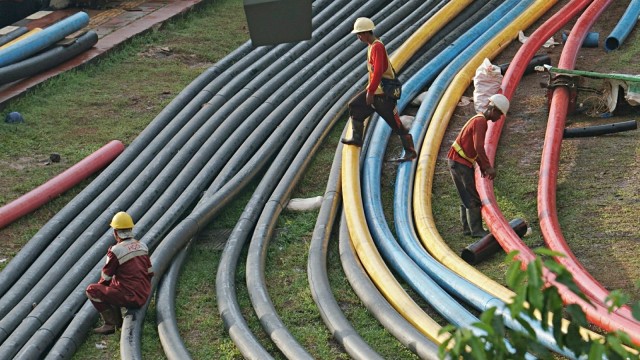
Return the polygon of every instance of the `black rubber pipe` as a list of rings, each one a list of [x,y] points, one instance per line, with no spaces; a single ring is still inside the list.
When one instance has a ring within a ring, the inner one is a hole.
[[[332,165],[322,203],[314,229],[309,249],[307,269],[308,279],[312,296],[319,310],[321,317],[334,338],[338,341],[351,357],[358,360],[381,359],[383,358],[366,343],[353,327],[342,311],[332,292],[327,273],[327,257],[328,247],[336,215],[341,202],[340,180],[341,166],[342,143],[339,143]]]
[[[637,122],[638,121],[634,120],[627,121],[609,124],[598,125],[586,127],[578,128],[565,128],[563,134],[563,138],[571,138],[588,137],[597,136],[616,133],[633,130],[637,130]]]
[[[105,208],[104,204],[90,206],[98,196],[105,191],[125,169],[132,167],[135,160],[146,155],[148,159],[166,144],[179,128],[171,122],[174,118],[189,119],[213,95],[208,92],[200,92],[221,73],[224,67],[234,63],[251,47],[245,44],[220,62],[203,73],[187,87],[166,107],[162,111],[110,166],[106,169],[79,194],[73,199],[46,224],[35,235],[0,273],[0,294],[3,294],[0,303],[0,316],[4,316],[15,302],[5,305],[4,298],[8,289],[21,277],[31,271],[36,271],[33,279],[38,279],[42,276],[41,272],[50,267],[51,262],[38,263],[35,259],[47,248],[45,260],[53,261],[61,255],[78,235],[72,236],[57,236],[64,229],[69,226],[72,221],[76,221],[77,227],[85,230]],[[16,286],[23,292],[34,285],[27,283],[21,283]],[[113,191],[122,192],[122,184],[117,184]],[[55,237],[57,241],[49,247]]]
[[[142,222],[138,222],[136,229],[136,231],[140,231],[137,229],[141,227],[142,227],[142,232],[146,229],[142,226],[142,223],[151,223],[148,219],[147,216],[151,213],[149,212],[148,211],[142,219]],[[275,60],[268,57],[263,57],[262,60],[266,62],[271,61]],[[151,192],[152,191],[156,191],[154,189],[158,188],[162,188],[159,186],[150,186],[152,187],[147,186],[147,187],[152,189]],[[82,301],[85,300],[81,297],[76,297],[76,301]],[[175,157],[173,160],[174,160],[171,164],[171,165],[176,164],[175,159],[176,161]],[[138,203],[146,203],[139,200],[141,199],[138,199]],[[180,154],[184,154],[185,152],[181,150]],[[269,57],[276,57],[278,56],[272,55]],[[130,212],[136,212],[135,208],[134,210]],[[191,141],[188,145],[192,145]],[[207,107],[204,108],[208,109]],[[99,270],[98,272],[95,273],[99,273]]]
[[[543,65],[551,65],[551,61],[549,55],[545,54],[536,54],[531,60],[525,69],[524,74],[530,74],[535,72],[535,67]],[[499,65],[501,74],[505,74],[510,64],[511,63],[507,63]]]
[[[169,270],[160,282],[158,288],[156,299],[156,305],[158,332],[159,338],[166,356],[170,360],[185,360],[192,359],[185,345],[180,336],[176,320],[175,309],[175,305],[176,289],[181,268],[186,258],[194,239],[183,248],[172,262]]]
[[[126,357],[124,355],[123,353],[123,357]],[[155,267],[155,264],[154,265]]]
[[[500,245],[492,234],[489,234],[463,249],[461,253],[461,258],[470,264],[475,265],[487,259],[492,255],[502,250]],[[524,220],[520,219],[515,219],[509,222],[512,229],[521,237],[526,234],[528,226]]]
[[[141,152],[161,130],[165,128],[173,116],[179,112],[182,108],[205,84],[194,84],[197,89],[187,88],[156,119],[138,138],[139,140],[132,143],[121,155],[75,198],[59,212],[25,245],[0,274],[0,294],[6,295],[7,290],[25,273],[27,269],[50,243],[72,220],[80,218],[79,213],[88,206],[91,201],[95,199],[108,184],[112,183],[117,176],[129,165],[133,158]],[[7,306],[0,302],[0,316],[4,316],[8,311]],[[63,253],[47,252],[52,260]],[[199,82],[209,81],[204,73]],[[46,269],[48,266],[35,266],[35,268]],[[22,289],[32,287],[19,284]],[[84,224],[85,228],[93,219],[89,219],[90,221]],[[82,219],[87,217],[83,214]]]
[[[274,145],[271,146],[271,148],[275,149],[272,151],[274,151],[280,148],[280,146]],[[284,139],[288,136],[275,136],[276,139]],[[244,143],[253,144],[257,143],[253,141],[248,141]],[[241,150],[241,151],[238,152],[246,153],[250,153],[251,152]],[[326,80],[326,76],[320,74],[316,77],[320,76],[324,76]],[[297,121],[293,123],[293,124],[297,123]],[[332,83],[332,81],[331,81],[328,83]],[[264,158],[266,157],[262,157],[260,158]],[[302,112],[307,112],[305,111],[304,111]],[[315,86],[314,87],[315,89]]]
[[[282,104],[292,105],[299,100],[281,102],[283,98],[293,97],[300,99],[318,86],[330,73],[319,72],[319,65],[329,63],[336,55],[329,51],[319,54],[320,48],[314,47],[313,51],[290,57],[298,59],[292,65],[287,68],[283,76],[272,77],[272,81],[259,79],[258,83],[264,83],[253,95],[247,97],[247,101],[238,109],[224,118],[224,122],[208,139],[206,143],[202,146],[207,152],[197,154],[191,161],[206,162],[206,172],[202,172],[195,177],[189,187],[194,183],[199,187],[206,186],[228,160],[232,157],[237,160],[237,148],[246,141],[246,137],[258,124],[263,125],[272,124],[271,128],[277,127],[280,119],[275,119],[269,114],[273,112],[275,104]],[[174,195],[166,204],[179,213],[167,211],[164,216],[178,219],[181,213],[187,209],[190,203],[196,200],[201,191],[195,191],[180,185],[175,191],[170,188],[164,193]],[[168,226],[147,232],[143,239],[150,244],[161,237]],[[331,36],[323,36],[323,44],[328,45],[334,42]],[[246,136],[235,136],[241,128]],[[310,76],[315,74],[312,80],[305,80]],[[251,141],[257,144],[262,143],[252,139]],[[300,75],[293,78],[288,77],[296,74]],[[191,162],[186,168],[193,168]],[[303,87],[304,80],[309,83]],[[290,108],[283,111],[286,115]],[[245,150],[243,154],[252,154]],[[168,222],[160,221],[159,223],[165,224]],[[177,198],[182,190],[182,195]],[[299,69],[306,64],[305,68]]]
[[[310,159],[310,154],[314,150],[297,150],[298,146],[293,144],[301,142],[300,137],[306,138],[306,133],[296,132],[296,137],[287,143],[287,147],[297,146],[292,149],[283,149],[274,162],[281,168],[291,160],[284,162],[280,160],[282,157],[291,159],[296,152],[298,164],[292,164],[287,173],[281,181],[271,197],[256,224],[256,229],[250,243],[247,262],[247,287],[256,313],[264,328],[270,335],[281,351],[289,358],[298,358],[308,356],[304,350],[290,334],[278,316],[269,296],[264,278],[264,272],[268,242],[280,212],[288,200],[290,193],[301,175],[301,171]],[[418,10],[410,8],[402,8],[410,14],[398,10],[386,19],[393,21],[398,17],[403,20],[393,28],[405,29],[404,23],[413,24],[416,20],[410,15],[420,15]],[[316,135],[312,141],[307,143],[317,147],[320,135]],[[320,126],[315,130],[328,131],[326,126]],[[323,104],[319,104],[321,109],[327,107]],[[333,95],[340,90],[335,89]],[[340,74],[344,72],[340,71],[336,72]],[[388,34],[393,37],[393,33]]]
[[[72,279],[81,279],[92,269],[96,263],[100,263],[108,247],[113,241],[110,231],[103,232],[112,214],[122,209],[127,209],[135,198],[137,203],[148,206],[153,203],[152,198],[145,198],[144,194],[158,195],[156,181],[152,182],[154,186],[150,186],[150,179],[168,168],[163,165],[170,162],[172,170],[176,171],[181,165],[187,163],[189,154],[181,150],[178,154],[188,154],[182,160],[176,157],[176,148],[189,141],[193,144],[193,134],[201,123],[192,121],[179,131],[177,137],[172,138],[171,147],[165,147],[145,169],[137,175],[142,181],[131,182],[126,188],[103,214],[84,233],[81,241],[75,241],[70,247],[77,257],[67,257],[57,262],[39,282],[40,285],[34,288],[27,297],[28,301],[23,301],[12,310],[9,315],[0,321],[0,330],[15,329],[19,321],[31,310],[29,305],[33,302],[39,303],[39,307],[27,319],[20,324],[19,330],[13,331],[10,341],[5,342],[0,348],[0,355],[16,351],[25,339],[37,329],[62,301],[76,284]],[[137,223],[136,232],[144,232],[149,223],[144,221],[143,214],[146,208],[134,208],[128,210],[135,219],[143,218]],[[66,282],[53,281],[60,278],[60,272],[64,273],[64,269],[70,269],[65,277]],[[173,178],[169,177],[162,177],[160,181],[166,184]],[[103,234],[96,243],[94,234]],[[131,173],[129,168],[124,174]],[[47,299],[41,299],[46,295]],[[54,285],[55,289],[51,290]]]
[[[128,187],[125,193],[120,196],[135,198],[139,194],[135,193],[133,197],[131,193],[132,189],[144,190],[149,183],[142,183],[142,185],[137,187],[133,186]],[[103,226],[108,223],[108,219],[113,213],[114,209],[111,210],[107,212],[105,219],[101,219],[97,224],[94,224],[93,228],[99,228]],[[107,244],[103,249],[98,248],[94,254],[96,257],[97,255],[96,261],[105,254],[100,254],[100,252],[105,253]],[[190,139],[191,135],[190,134],[194,130],[190,130],[183,134],[185,135],[181,138],[183,138],[185,142]],[[262,65],[265,66],[269,63],[270,58],[262,56],[260,58],[264,64]],[[155,170],[162,166],[162,162],[157,160],[158,159],[156,156],[156,161],[154,162]],[[165,157],[167,162],[175,159],[172,159],[172,154],[167,152],[171,151],[169,149],[165,154],[169,153]],[[137,231],[144,230],[144,227],[140,227],[136,229]],[[195,122],[192,121],[191,124],[194,124],[193,128],[197,127]],[[172,144],[178,146],[178,143],[174,140]],[[107,235],[105,236],[106,240],[104,241],[109,241],[109,236]],[[145,179],[152,178],[152,177],[149,176]],[[168,148],[164,147],[163,151]],[[149,163],[149,161],[145,161],[145,163]],[[86,255],[82,261],[87,257]],[[172,164],[177,162],[173,161]],[[275,55],[274,58],[278,58]],[[73,244],[75,246],[77,242]],[[128,195],[126,192],[129,192]],[[203,121],[207,119],[205,118]],[[196,104],[199,105],[201,104]],[[122,206],[125,207],[127,206]]]

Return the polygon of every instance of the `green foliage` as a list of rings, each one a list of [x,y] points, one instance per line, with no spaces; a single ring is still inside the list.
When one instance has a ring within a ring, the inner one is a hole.
[[[607,334],[601,339],[585,339],[579,331],[589,325],[583,309],[578,304],[571,304],[565,307],[557,287],[553,285],[547,286],[544,281],[551,276],[555,276],[555,281],[573,292],[590,305],[592,305],[575,283],[570,272],[562,265],[549,258],[565,256],[547,249],[538,249],[536,259],[528,263],[524,272],[522,261],[518,259],[518,252],[513,252],[507,255],[506,262],[510,264],[506,277],[507,285],[516,290],[513,302],[507,306],[513,318],[523,327],[524,331],[508,333],[502,318],[494,307],[487,310],[480,316],[480,321],[474,324],[475,329],[464,328],[456,329],[452,326],[444,327],[441,333],[450,332],[450,336],[440,347],[439,356],[463,359],[524,359],[527,353],[535,354],[538,358],[547,359],[553,358],[552,353],[541,345],[528,320],[534,318],[536,313],[547,314],[549,322],[541,322],[542,329],[551,331],[558,346],[571,352],[577,357],[593,360],[606,359],[640,359],[638,353],[639,347],[633,344],[629,335],[622,331],[618,331]],[[628,296],[619,291],[612,291],[606,301],[610,312],[614,311],[629,300]],[[565,332],[561,330],[563,314],[571,321]],[[640,304],[634,304],[633,309],[635,317],[640,309]],[[507,349],[506,341],[507,337],[513,349]]]

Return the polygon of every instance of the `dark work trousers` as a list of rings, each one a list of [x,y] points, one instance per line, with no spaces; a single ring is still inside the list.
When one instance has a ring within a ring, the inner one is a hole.
[[[375,95],[374,100],[373,107],[366,104],[366,90],[363,90],[354,97],[348,104],[351,118],[355,121],[364,122],[366,118],[370,116],[375,112],[379,114],[387,123],[391,128],[393,132],[399,135],[409,134],[407,130],[402,124],[399,117],[396,105],[396,101],[384,95]]]
[[[467,209],[477,208],[481,207],[481,200],[476,188],[474,173],[474,169],[449,159],[448,164],[450,172],[463,206]]]
[[[137,308],[141,306],[135,302],[132,295],[125,290],[120,288],[116,288],[97,283],[89,285],[86,290],[87,296],[99,313],[103,312],[111,306],[115,306],[133,308]]]

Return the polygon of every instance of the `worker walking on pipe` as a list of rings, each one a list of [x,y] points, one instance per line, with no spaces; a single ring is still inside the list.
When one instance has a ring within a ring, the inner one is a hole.
[[[405,152],[404,156],[396,161],[409,161],[417,158],[412,136],[401,122],[396,105],[397,100],[384,92],[381,85],[383,79],[395,79],[396,75],[388,56],[384,45],[373,33],[375,26],[372,20],[362,17],[355,20],[353,32],[358,39],[368,45],[367,64],[369,79],[366,89],[357,94],[348,104],[353,132],[351,138],[343,138],[342,143],[349,145],[362,146],[364,137],[365,128],[364,121],[375,112],[380,115],[400,138]]]
[[[509,108],[509,101],[503,94],[495,94],[489,97],[489,102],[486,110],[473,116],[464,126],[453,143],[447,155],[449,169],[461,201],[460,210],[460,218],[463,228],[463,234],[482,238],[489,233],[482,227],[481,201],[475,185],[474,164],[477,163],[483,176],[493,181],[496,175],[496,171],[489,161],[484,148],[485,137],[488,126],[488,121],[496,121],[506,114]]]
[[[132,218],[127,212],[118,212],[113,218],[110,225],[113,229],[113,234],[117,244],[110,247],[107,253],[106,263],[102,269],[101,277],[98,283],[89,285],[86,290],[87,296],[101,316],[104,321],[104,326],[94,329],[94,333],[106,335],[114,333],[116,329],[122,327],[122,321],[121,307],[138,308],[145,304],[151,292],[151,280],[154,274],[146,245],[133,238],[134,223]]]

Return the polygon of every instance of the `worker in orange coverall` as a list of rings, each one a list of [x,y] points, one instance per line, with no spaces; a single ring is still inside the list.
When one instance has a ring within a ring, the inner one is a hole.
[[[122,321],[121,307],[136,308],[143,306],[146,302],[151,292],[151,280],[154,274],[146,245],[133,238],[133,220],[130,215],[125,212],[118,212],[113,218],[110,225],[113,229],[116,244],[110,247],[107,253],[107,259],[102,271],[99,282],[88,286],[86,290],[87,296],[101,316],[104,321],[104,326],[94,329],[94,333],[106,335],[114,333],[116,329],[122,327]]]

